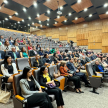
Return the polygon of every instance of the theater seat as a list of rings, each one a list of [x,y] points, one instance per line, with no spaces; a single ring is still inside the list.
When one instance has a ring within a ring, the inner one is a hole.
[[[94,75],[91,63],[87,63],[86,65],[86,69],[88,73],[91,86],[93,87],[93,91],[91,92],[98,94],[95,90],[101,85],[102,74],[98,74],[96,75],[98,76]]]
[[[13,87],[14,89],[13,88],[14,92],[13,100],[14,108],[28,108],[27,105],[27,99],[25,99],[25,98],[21,96],[21,92],[20,83],[19,82],[22,76],[22,73],[18,73],[20,74],[15,75],[13,79]],[[40,108],[38,107],[30,107],[33,108]]]
[[[33,66],[33,64],[35,57],[29,57],[29,61],[32,68]]]
[[[39,82],[40,70],[40,68],[39,68],[33,72],[34,77],[37,81],[38,82]],[[51,101],[52,103],[55,99],[55,96],[53,95],[49,95]]]
[[[30,67],[28,60],[28,58],[18,58],[17,57],[16,62],[18,70],[18,71],[22,71],[24,68],[24,67],[29,66]]]

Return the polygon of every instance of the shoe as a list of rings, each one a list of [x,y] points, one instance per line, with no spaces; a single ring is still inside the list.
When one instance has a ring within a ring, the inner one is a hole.
[[[92,85],[89,84],[85,85],[85,87],[92,87],[90,86]]]
[[[79,91],[79,93],[85,93],[83,91]]]
[[[81,93],[77,91],[76,91],[76,93]]]

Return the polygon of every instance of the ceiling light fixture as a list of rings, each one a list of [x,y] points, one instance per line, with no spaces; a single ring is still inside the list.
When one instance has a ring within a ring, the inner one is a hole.
[[[16,13],[15,11],[15,15],[18,15],[17,11]]]
[[[89,17],[92,17],[92,14],[89,14]]]
[[[67,22],[67,20],[64,20],[64,22]]]
[[[85,8],[84,11],[85,12],[89,9]]]
[[[25,7],[24,6],[23,10],[25,13],[27,11]]]
[[[57,18],[60,18],[60,16],[57,16]]]
[[[27,25],[30,26],[30,24]]]
[[[54,23],[57,24],[57,22]]]
[[[106,3],[105,2],[104,7],[108,7],[108,3]]]
[[[32,22],[32,25],[34,25],[34,22]]]
[[[67,15],[71,16],[73,14],[70,13]]]
[[[31,17],[29,15],[28,19],[31,20]]]
[[[3,3],[8,4],[8,1],[6,0],[3,1],[5,2]]]
[[[16,23],[21,23],[19,21]]]
[[[24,22],[24,19],[22,19],[22,22]]]
[[[60,11],[59,1],[57,1],[58,5],[58,9],[57,14],[60,15],[63,13]]]
[[[12,18],[12,16],[9,16],[9,18]]]
[[[37,18],[38,17],[41,15],[37,14]]]
[[[5,18],[5,20],[8,20],[8,18]]]
[[[46,20],[49,21],[49,18]]]
[[[78,20],[78,17],[75,17],[75,20]]]
[[[47,13],[50,14],[50,10],[47,10]]]
[[[34,7],[37,7],[37,2],[35,0],[33,3]]]
[[[81,3],[81,0],[77,0],[77,3]]]
[[[105,13],[108,14],[108,11]]]
[[[49,26],[49,23],[47,23],[47,26]]]
[[[60,6],[60,10],[63,10],[63,6]]]
[[[40,23],[41,23],[40,19],[39,22]]]

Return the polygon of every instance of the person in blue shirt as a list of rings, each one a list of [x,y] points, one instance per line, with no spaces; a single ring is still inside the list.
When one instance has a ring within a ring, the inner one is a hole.
[[[39,55],[41,56],[45,55],[43,54],[43,50],[40,46]]]
[[[79,69],[80,66],[77,67],[79,68],[75,68],[74,63],[73,65],[73,61],[74,61],[72,57],[71,59],[70,57],[69,62],[67,62],[67,65],[68,69],[76,73],[74,74],[78,76],[79,76],[85,84],[85,87],[91,87],[89,82],[88,82],[85,74],[81,72],[80,71],[80,67]]]
[[[45,52],[45,53],[50,54],[51,54],[51,51],[50,53],[49,48],[47,48]]]

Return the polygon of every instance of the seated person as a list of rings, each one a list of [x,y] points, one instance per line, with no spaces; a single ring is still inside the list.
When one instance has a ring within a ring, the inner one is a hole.
[[[38,53],[37,55],[36,53],[35,58],[33,62],[33,67],[38,67],[38,68],[44,65],[43,64],[43,63],[41,59],[38,58],[40,57]]]
[[[11,45],[10,45],[8,40],[6,40],[4,44],[5,45],[2,45],[1,49],[4,50],[11,50]]]
[[[55,79],[61,76],[60,73],[59,69],[57,73],[55,73],[55,67],[54,69],[54,74],[53,75]]]
[[[96,61],[94,66],[93,64],[93,71],[95,75],[99,74],[96,72],[98,72],[108,73],[108,70],[105,70],[103,65],[97,60]],[[105,71],[106,71],[107,72],[105,72]]]
[[[69,81],[73,81],[75,86],[76,93],[85,93],[82,91],[81,90],[80,77],[70,73],[68,73],[69,70],[66,66],[66,62],[61,62],[59,70],[60,70],[61,76],[67,76],[65,75],[69,76],[67,77]]]
[[[104,67],[104,68],[108,68],[108,64],[106,56],[103,56],[102,61],[103,62],[101,62]]]
[[[21,49],[20,56],[22,58],[26,58],[24,57],[28,58],[28,56],[26,52],[25,47],[22,47]]]
[[[43,63],[45,65],[49,65],[53,63],[51,59],[50,60],[48,54],[44,54]]]
[[[5,40],[3,36],[3,35],[0,36],[0,40],[3,44],[5,41]]]
[[[40,50],[40,46],[41,45],[37,44],[36,49],[37,50],[39,51]]]
[[[72,52],[71,51],[67,52],[69,53],[68,56],[69,59],[73,58],[72,57]]]
[[[43,53],[43,48],[40,47],[39,54],[41,56],[45,55]]]
[[[48,95],[46,94],[48,93],[42,92],[42,90],[39,84],[35,79],[32,74],[32,71],[30,67],[25,67],[23,70],[22,79],[20,80],[20,84],[21,92],[22,96],[27,99],[28,108],[39,106],[41,107],[39,108],[46,108],[44,107],[49,108],[53,108],[53,107],[50,100]]]
[[[60,54],[60,52],[58,48],[56,50],[57,55],[58,54]]]
[[[77,59],[79,58],[74,57],[74,62],[73,62],[75,67],[79,66],[78,65]]]
[[[56,53],[55,48],[52,48],[50,52],[52,53],[50,54],[52,54]]]
[[[50,54],[51,54],[51,51],[50,53],[49,48],[47,48],[45,52],[45,53]]]
[[[36,48],[37,47],[33,46],[33,50],[36,55],[37,53]]]
[[[55,95],[56,102],[57,104],[57,108],[64,108],[64,103],[61,91],[58,87],[51,88],[49,87],[48,86],[50,83],[52,86],[56,86],[54,81],[51,75],[48,74],[48,68],[44,66],[42,66],[40,70],[40,74],[39,81],[41,86],[43,86],[48,87],[48,90],[45,91],[50,95],[51,94]]]
[[[58,60],[60,59],[59,58],[57,54],[55,53],[53,54],[54,64],[62,62]]]
[[[59,57],[60,62],[61,60],[65,60],[63,58],[63,51],[60,51],[60,55],[58,55]]]
[[[8,83],[9,81],[9,83],[13,82],[13,74],[19,73],[18,72],[16,66],[16,64],[14,63],[12,63],[12,59],[10,55],[7,55],[4,60],[4,62],[1,66],[1,69],[2,73],[5,77],[5,82]]]
[[[79,51],[76,51],[75,56],[75,57],[79,57],[77,58],[81,57],[79,55]]]
[[[18,51],[17,53],[15,47],[12,47],[12,51],[11,51],[7,54],[9,55],[13,58],[12,59],[16,60],[16,58],[20,58],[20,55]]]
[[[69,58],[68,59],[67,55],[65,51],[63,54],[63,58],[66,62]]]
[[[20,51],[19,46],[18,48],[18,43],[16,42],[14,42],[14,46],[16,50],[16,51]]]
[[[91,60],[97,59],[95,58],[93,53],[91,53],[90,56]]]
[[[33,44],[29,43],[28,50],[33,50],[32,45]]]
[[[85,68],[81,62],[81,60],[79,58],[77,61],[79,66],[80,64],[82,70],[83,68],[85,71]]]
[[[80,68],[82,67],[79,68],[80,65],[76,66],[78,67],[76,68],[73,63],[73,59],[72,57],[69,61],[68,63],[67,61],[67,65],[68,69],[76,73],[75,74],[75,75],[80,77],[83,81],[85,83],[85,87],[90,87],[90,83],[88,82],[86,77],[84,73],[80,72]]]

